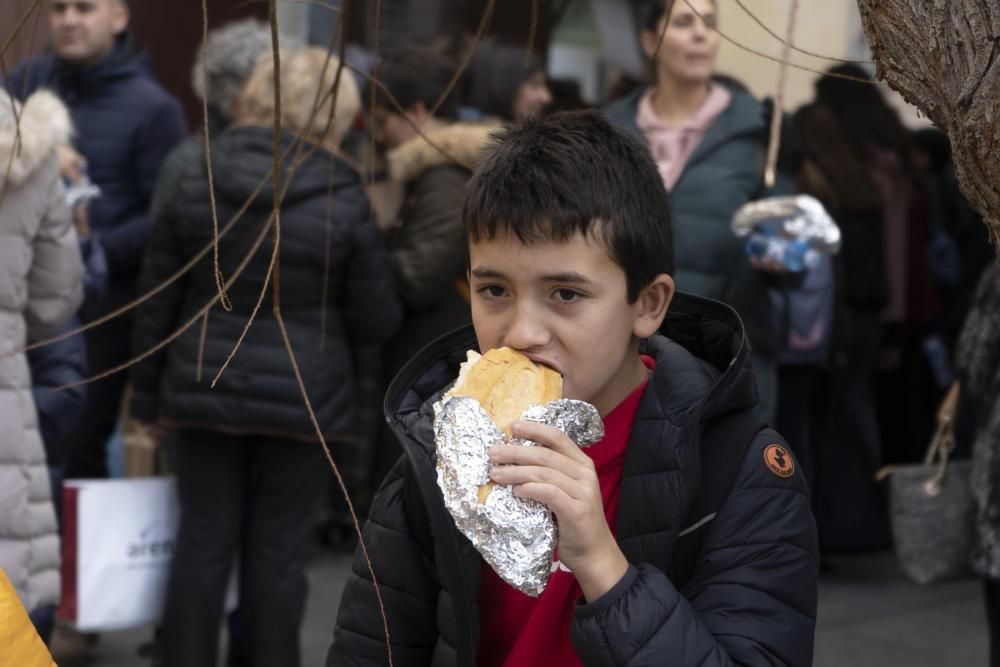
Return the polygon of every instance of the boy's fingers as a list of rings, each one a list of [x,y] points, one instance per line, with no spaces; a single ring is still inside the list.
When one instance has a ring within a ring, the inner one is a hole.
[[[549,484],[537,482],[528,482],[514,487],[514,495],[519,498],[535,500],[545,505],[555,513],[557,517],[564,514],[568,509],[573,501],[565,492],[556,486]]]
[[[561,471],[552,468],[540,466],[520,466],[497,466],[492,468],[490,472],[490,479],[499,484],[516,486],[532,483],[551,485],[559,489],[570,498],[579,499],[581,495],[579,488],[580,482]]]
[[[558,451],[541,446],[528,447],[517,445],[496,445],[488,449],[488,455],[491,462],[500,465],[508,464],[516,466],[538,466],[560,471],[574,479],[582,479],[587,475],[588,469],[584,463],[569,457]]]
[[[517,421],[512,426],[512,433],[517,437],[535,442],[542,446],[562,454],[576,461],[581,461],[588,458],[572,440],[557,428],[535,422],[525,421]]]

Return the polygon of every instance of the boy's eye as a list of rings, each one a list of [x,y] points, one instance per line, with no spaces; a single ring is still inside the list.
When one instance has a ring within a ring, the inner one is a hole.
[[[488,298],[500,298],[505,296],[506,292],[505,288],[499,285],[486,285],[478,288],[477,292]]]
[[[555,295],[557,300],[563,303],[571,303],[580,299],[583,295],[579,292],[575,290],[563,288],[556,290]]]

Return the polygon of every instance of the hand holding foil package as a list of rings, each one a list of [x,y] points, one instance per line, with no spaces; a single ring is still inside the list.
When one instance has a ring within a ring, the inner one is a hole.
[[[543,592],[549,580],[557,539],[557,527],[551,510],[541,503],[515,497],[511,486],[491,485],[489,477],[490,463],[486,451],[493,445],[504,443],[537,447],[535,443],[505,436],[476,399],[465,396],[452,396],[435,403],[434,431],[437,451],[437,476],[446,506],[461,531],[502,579],[518,590],[536,598]],[[541,405],[530,406],[521,415],[521,419],[554,426],[583,448],[604,438],[603,423],[596,409],[586,402],[561,399]]]
[[[741,238],[747,238],[747,254],[758,259],[774,261],[793,273],[814,267],[819,263],[820,254],[837,254],[841,243],[841,231],[822,204],[816,198],[806,195],[797,195],[765,198],[745,204],[735,214],[732,223],[733,232]]]

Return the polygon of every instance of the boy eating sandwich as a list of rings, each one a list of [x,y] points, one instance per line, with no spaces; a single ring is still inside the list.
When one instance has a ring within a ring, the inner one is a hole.
[[[556,115],[505,130],[468,185],[463,221],[468,244],[473,327],[445,336],[423,350],[398,375],[385,397],[386,415],[405,452],[377,495],[364,535],[385,606],[394,665],[811,665],[816,606],[817,545],[805,482],[781,437],[751,416],[756,398],[743,326],[734,312],[722,304],[676,293],[669,203],[656,167],[646,150],[592,111]],[[604,421],[605,439],[584,450],[556,428],[522,420],[511,425],[512,436],[539,443],[534,447],[500,444],[489,448],[491,481],[551,508],[558,526],[557,551],[548,585],[537,599],[518,592],[500,579],[456,529],[436,482],[433,404],[454,384],[467,349],[491,350],[507,347],[561,374],[563,397],[592,403]],[[327,665],[384,665],[389,657],[382,620],[367,565],[359,553],[343,596]]]

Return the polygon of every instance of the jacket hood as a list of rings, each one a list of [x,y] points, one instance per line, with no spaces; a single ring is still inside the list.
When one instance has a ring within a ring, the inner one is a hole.
[[[271,178],[274,151],[273,128],[238,126],[229,129],[212,141],[212,162],[216,191],[220,196],[241,206],[256,191],[251,208],[271,208],[273,201]],[[281,136],[282,150],[286,154],[283,160],[281,177],[284,194],[282,201],[287,205],[315,196],[326,196],[327,191],[359,183],[359,175],[345,162],[325,149],[305,141],[300,144],[303,157],[311,152],[306,159],[296,166],[298,150],[287,151],[296,139],[291,133],[285,132]],[[199,169],[205,169],[203,162]]]
[[[39,91],[30,96],[20,109],[20,142],[10,97],[0,89],[0,168],[4,173],[10,163],[10,182],[18,186],[30,177],[51,155],[58,146],[69,143],[72,136],[72,125],[68,111],[61,101],[50,91]]]
[[[498,121],[490,120],[474,123],[454,123],[426,133],[426,136],[418,136],[388,153],[389,171],[392,179],[404,183],[408,182],[418,177],[431,168],[456,163],[471,171],[476,167],[483,155],[484,150],[493,140],[491,135],[503,127]]]
[[[653,357],[656,363],[650,387],[654,387],[655,396],[643,400],[655,400],[661,417],[675,423],[696,419],[704,421],[728,412],[754,407],[757,399],[750,359],[750,351],[742,322],[734,310],[722,303],[678,292],[658,335],[643,343],[640,352]],[[405,450],[418,443],[433,461],[433,404],[457,378],[459,366],[465,359],[467,349],[478,349],[473,327],[467,326],[437,340],[423,350],[401,370],[388,389],[384,403],[385,416],[394,429],[407,436],[399,439]]]

